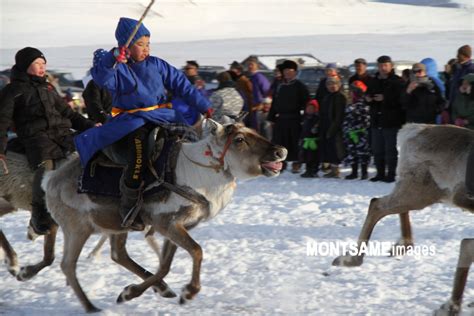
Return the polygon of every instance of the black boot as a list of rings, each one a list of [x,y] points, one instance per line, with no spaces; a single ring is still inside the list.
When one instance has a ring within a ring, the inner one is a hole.
[[[362,180],[366,180],[368,177],[368,165],[366,164],[361,164],[361,175],[360,179]]]
[[[29,225],[34,231],[37,235],[44,235],[48,234],[52,227],[56,224],[47,210],[44,204],[32,204],[32,215],[30,220]]]
[[[376,176],[370,179],[370,181],[375,182],[379,181],[383,181],[385,178],[385,162],[384,160],[380,160],[375,162],[376,166],[377,172]]]
[[[383,181],[387,183],[390,183],[395,182],[396,168],[396,162],[394,163],[390,163],[388,166],[388,171],[387,175],[384,179]]]
[[[355,163],[351,165],[352,167],[352,173],[346,176],[345,179],[350,180],[355,179],[357,178],[358,170],[358,165],[359,164]]]
[[[131,188],[126,185],[125,181],[121,180],[120,185],[121,194],[120,209],[120,214],[122,218],[122,227],[127,228],[138,231],[144,230],[145,226],[139,214],[141,208],[143,203],[142,193],[144,184],[142,183],[139,188]],[[135,216],[135,218],[131,217]]]

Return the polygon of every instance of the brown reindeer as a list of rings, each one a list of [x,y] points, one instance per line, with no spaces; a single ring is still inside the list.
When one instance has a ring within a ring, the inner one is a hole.
[[[384,217],[391,214],[399,214],[401,222],[401,240],[398,246],[405,247],[413,245],[413,241],[409,216],[409,211],[422,209],[435,203],[446,203],[453,204],[469,212],[474,212],[474,201],[467,198],[465,184],[466,167],[470,144],[474,144],[474,132],[470,130],[448,125],[443,126],[419,124],[407,124],[400,131],[398,135],[398,145],[401,147],[397,169],[397,181],[391,194],[380,198],[373,198],[370,203],[368,213],[358,239],[359,250],[362,243],[367,243],[376,224]],[[472,239],[464,239],[461,243],[461,251],[451,299],[448,303],[443,305],[441,309],[449,314],[456,314],[460,309],[464,287],[466,282],[468,271],[474,256],[474,243]],[[346,255],[335,258],[332,265],[341,266],[360,266],[363,262],[363,255],[357,256]]]
[[[254,131],[245,127],[239,123],[223,126],[211,120],[207,120],[209,134],[197,143],[182,143],[178,155],[176,165],[176,184],[194,198],[188,199],[173,192],[165,202],[158,200],[152,196],[145,199],[140,215],[144,221],[165,237],[162,249],[158,272],[154,275],[145,270],[132,260],[125,251],[126,233],[121,226],[121,218],[118,212],[119,199],[111,197],[96,197],[86,194],[77,194],[77,179],[81,172],[80,159],[73,159],[57,169],[46,174],[42,185],[45,190],[48,209],[64,233],[64,254],[61,266],[67,280],[87,312],[99,311],[90,301],[82,289],[76,277],[76,263],[83,246],[92,233],[105,233],[111,236],[112,258],[145,280],[142,284],[127,286],[119,296],[117,302],[124,302],[139,296],[150,286],[155,286],[166,293],[174,294],[162,279],[168,274],[177,246],[185,249],[193,259],[192,277],[190,283],[183,288],[179,303],[184,303],[194,297],[200,290],[200,272],[203,253],[201,246],[189,235],[189,230],[195,227],[201,222],[214,218],[230,201],[236,187],[236,178],[243,179],[261,176],[277,176],[288,153],[285,148],[273,145]]]
[[[0,217],[19,209],[30,210],[31,206],[31,190],[33,178],[33,173],[30,169],[26,160],[26,156],[11,152],[7,152],[6,161],[5,172],[0,177]],[[44,237],[44,242],[43,259],[36,264],[19,267],[17,256],[0,227],[0,246],[5,252],[8,271],[20,281],[25,281],[30,279],[43,269],[53,263],[55,254],[54,249],[58,226],[54,224],[49,234]],[[28,231],[28,238],[32,240],[37,237],[30,228]]]

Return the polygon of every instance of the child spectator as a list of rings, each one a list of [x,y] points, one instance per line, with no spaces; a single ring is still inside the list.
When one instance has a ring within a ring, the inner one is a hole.
[[[368,132],[370,125],[370,120],[369,107],[364,100],[364,95],[367,90],[367,86],[361,81],[357,80],[350,85],[350,89],[352,98],[352,103],[347,106],[345,110],[345,116],[343,124],[344,142],[347,155],[345,159],[346,163],[351,165],[352,169],[352,173],[346,176],[345,179],[356,179],[358,176],[358,165],[361,164],[361,180],[368,179],[368,174],[367,169],[370,159],[370,152],[368,136]]]
[[[303,120],[302,134],[300,140],[300,162],[306,164],[306,171],[300,176],[306,178],[314,178],[318,177],[319,165],[318,136],[319,137],[318,131],[319,127],[319,103],[314,99],[307,103]]]

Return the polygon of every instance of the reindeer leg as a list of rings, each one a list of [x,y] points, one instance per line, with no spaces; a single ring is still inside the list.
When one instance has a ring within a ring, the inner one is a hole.
[[[100,239],[94,248],[89,254],[87,257],[89,259],[93,259],[99,256],[100,254],[100,250],[101,250],[103,245],[107,239],[109,237],[105,235],[102,235]]]
[[[474,261],[474,239],[463,239],[461,243],[460,252],[459,258],[454,280],[451,298],[448,302],[444,304],[436,311],[435,310],[435,315],[457,315],[461,312],[462,300],[463,294],[467,280],[469,269],[471,265]]]
[[[187,250],[193,259],[193,270],[191,282],[183,288],[180,300],[181,305],[187,300],[192,299],[200,290],[200,268],[202,260],[202,249],[189,235],[186,229],[180,224],[172,223],[167,230],[162,232],[170,240],[165,242],[163,249],[163,256],[159,271],[154,275],[146,280],[142,283],[137,285],[130,285],[125,288],[119,296],[118,301],[127,301],[139,296],[148,288],[159,280],[160,280],[168,273],[172,258],[174,254],[176,246],[173,243]]]
[[[4,250],[5,254],[5,262],[7,266],[7,268],[10,273],[11,274],[16,277],[19,271],[17,255],[16,253],[6,238],[2,230],[0,230],[0,247]]]
[[[132,259],[129,256],[126,249],[126,242],[128,234],[126,233],[122,233],[124,234],[110,235],[111,251],[111,256],[112,260],[138,276],[144,280],[154,275],[139,265]],[[153,290],[158,293],[163,297],[169,298],[176,297],[176,295],[163,280],[159,280],[156,284],[152,286]],[[123,301],[118,300],[119,303]]]
[[[71,231],[67,231],[63,229],[64,233],[64,250],[63,259],[61,263],[61,268],[66,277],[68,285],[71,286],[87,313],[97,312],[101,311],[92,304],[82,289],[78,281],[76,274],[76,265],[81,251],[85,243],[92,233],[92,229],[85,231],[75,232]]]
[[[51,265],[54,261],[55,257],[55,246],[56,238],[58,227],[56,224],[51,227],[50,232],[46,235],[44,237],[43,253],[44,253],[42,261],[34,265],[30,265],[22,267],[16,277],[18,281],[25,281],[30,279],[46,267]]]
[[[390,254],[390,256],[395,256],[399,254],[405,254],[409,246],[413,246],[413,241],[411,225],[410,221],[409,212],[404,212],[406,213],[400,213],[399,216],[400,218],[401,236],[400,240],[396,243],[395,248],[396,249],[397,249],[396,253],[393,253],[391,249]]]

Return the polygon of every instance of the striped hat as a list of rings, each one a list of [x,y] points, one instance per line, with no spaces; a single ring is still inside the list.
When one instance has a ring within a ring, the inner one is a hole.
[[[119,21],[115,33],[115,37],[117,40],[119,46],[124,46],[129,38],[138,22],[138,21],[133,19],[122,17]],[[150,31],[142,23],[137,32],[130,43],[132,46],[137,40],[143,36],[150,36]]]

